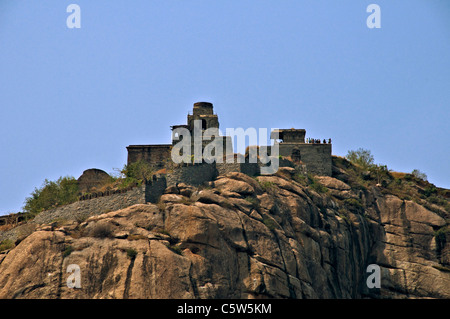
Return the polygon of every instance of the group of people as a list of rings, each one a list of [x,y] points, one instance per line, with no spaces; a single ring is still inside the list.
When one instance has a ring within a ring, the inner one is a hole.
[[[307,138],[306,141],[306,143],[311,144],[321,144],[321,143],[326,144],[328,144],[326,143],[331,144],[331,138],[328,139],[328,143],[324,138],[322,143],[320,139]]]

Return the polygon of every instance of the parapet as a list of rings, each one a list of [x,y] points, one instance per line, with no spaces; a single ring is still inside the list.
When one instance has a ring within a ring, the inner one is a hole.
[[[271,138],[281,140],[285,143],[305,143],[305,139],[306,131],[305,129],[296,129],[292,128],[290,129],[276,129],[271,132]]]
[[[195,102],[193,108],[193,115],[213,115],[213,104],[208,102]]]

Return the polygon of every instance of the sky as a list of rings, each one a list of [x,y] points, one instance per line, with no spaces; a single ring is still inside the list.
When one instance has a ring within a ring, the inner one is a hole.
[[[342,156],[361,147],[371,151],[376,163],[386,165],[394,171],[407,172],[418,169],[427,175],[429,181],[439,187],[450,188],[450,1],[446,0],[282,0],[174,0],[170,1],[140,0],[0,0],[0,214],[21,211],[26,197],[46,179],[55,180],[62,176],[79,177],[85,169],[98,168],[110,173],[123,167],[127,158],[126,146],[133,144],[166,144],[171,142],[170,125],[184,124],[194,102],[205,101],[212,102],[222,128],[304,128],[308,137],[333,139],[332,154]],[[379,5],[381,28],[369,28],[367,7],[373,3]],[[73,3],[80,7],[80,28],[68,28],[67,19],[71,14],[66,8]]]

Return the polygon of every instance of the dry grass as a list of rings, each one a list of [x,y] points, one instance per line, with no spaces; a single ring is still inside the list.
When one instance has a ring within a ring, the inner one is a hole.
[[[403,179],[407,174],[408,173],[398,172],[393,172],[393,171],[389,173],[395,178],[399,179]]]

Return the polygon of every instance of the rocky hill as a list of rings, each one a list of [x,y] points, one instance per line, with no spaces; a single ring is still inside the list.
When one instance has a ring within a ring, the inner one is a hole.
[[[198,188],[183,184],[168,188],[158,204],[139,204],[120,210],[90,217],[84,220],[76,219],[57,220],[50,224],[27,223],[27,235],[16,236],[15,246],[0,253],[0,298],[450,298],[450,245],[448,192],[405,174],[385,173],[381,178],[360,170],[343,159],[334,157],[333,177],[303,177],[293,168],[281,168],[276,175],[252,177],[239,173],[228,173],[207,186]],[[369,274],[366,267],[371,264],[377,264],[381,270],[381,288],[369,288],[366,283]],[[80,288],[68,288],[68,265],[78,265],[80,270]]]

